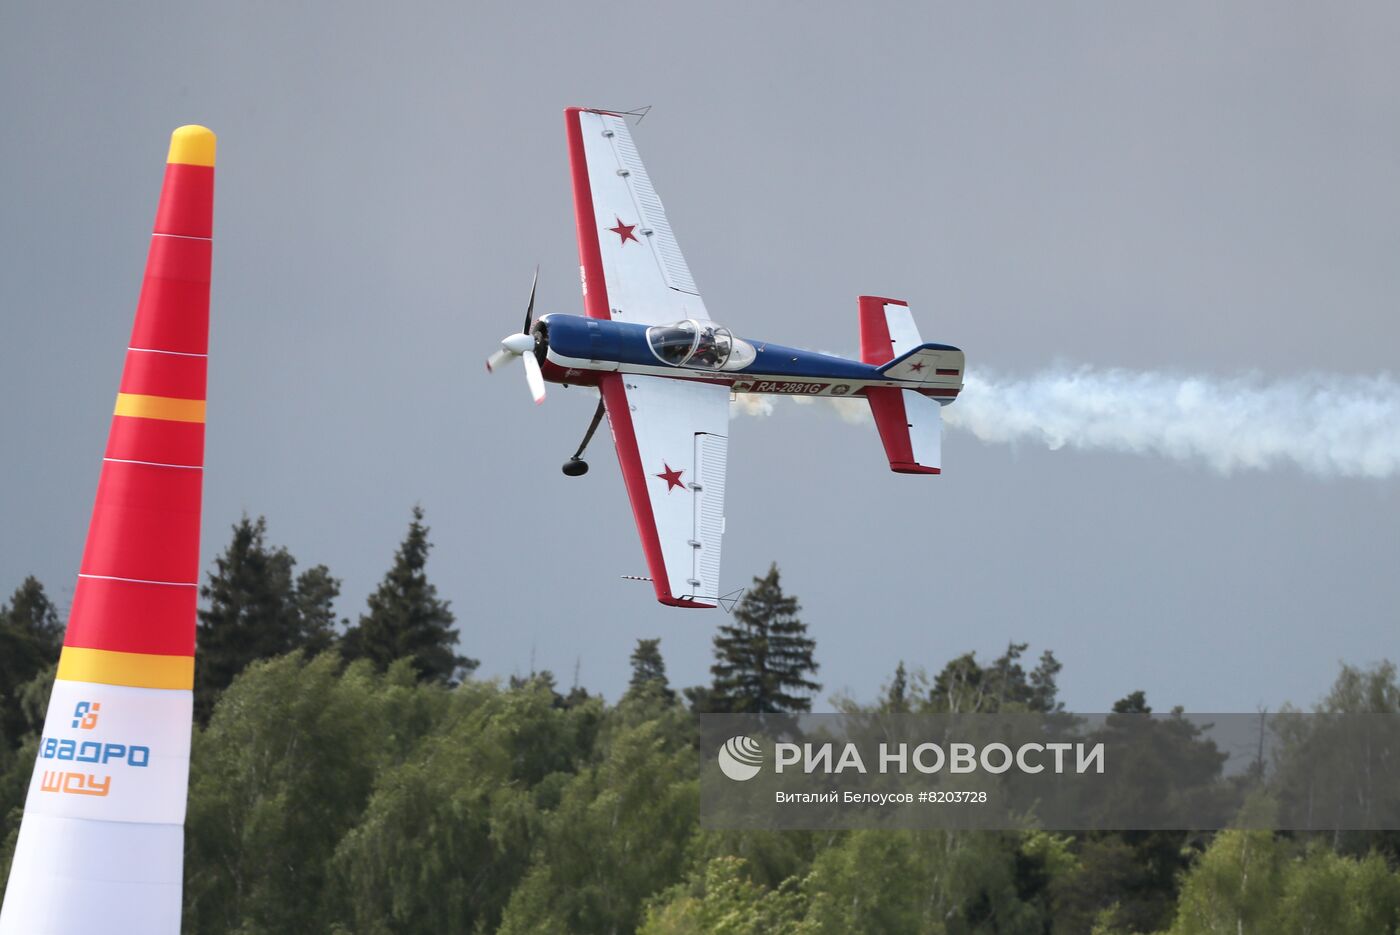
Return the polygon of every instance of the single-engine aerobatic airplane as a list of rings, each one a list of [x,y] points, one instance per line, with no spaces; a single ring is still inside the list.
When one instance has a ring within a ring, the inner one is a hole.
[[[870,404],[892,471],[933,475],[940,471],[941,407],[953,401],[961,390],[965,356],[957,347],[923,342],[905,301],[869,296],[859,297],[860,362],[736,336],[711,320],[633,140],[624,114],[574,107],[565,111],[586,318],[562,313],[533,317],[535,294],[533,285],[522,332],[508,336],[486,364],[490,372],[519,357],[536,403],[545,398],[545,382],[597,387],[601,400],[582,443],[562,470],[572,477],[588,471],[581,456],[606,412],[657,598],[663,605],[712,608],[721,602],[719,580],[730,394],[756,393],[818,397],[864,397]]]

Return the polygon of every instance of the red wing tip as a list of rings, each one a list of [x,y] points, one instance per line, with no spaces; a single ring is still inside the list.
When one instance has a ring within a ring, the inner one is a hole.
[[[931,474],[936,475],[941,473],[941,468],[923,466],[915,463],[901,462],[891,462],[891,470],[897,473],[914,474]]]
[[[858,299],[865,300],[871,300],[885,304],[890,304],[908,307],[908,302],[905,300],[879,296],[859,296]]]
[[[716,604],[702,603],[691,600],[673,598],[671,597],[658,597],[658,602],[664,605],[673,607],[697,609],[713,609],[717,606]]]

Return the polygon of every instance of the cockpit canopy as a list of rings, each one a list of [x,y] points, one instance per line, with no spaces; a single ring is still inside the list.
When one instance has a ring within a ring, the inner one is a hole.
[[[708,370],[726,370],[740,369],[754,360],[755,352],[747,342],[734,338],[729,330],[711,321],[688,319],[670,324],[651,326],[646,333],[649,346],[658,359],[671,366]]]

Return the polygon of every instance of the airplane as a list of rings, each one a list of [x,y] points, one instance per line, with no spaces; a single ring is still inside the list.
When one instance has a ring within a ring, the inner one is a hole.
[[[632,138],[626,113],[572,106],[565,111],[585,316],[552,313],[534,317],[537,269],[521,333],[506,336],[487,362],[488,372],[519,359],[535,402],[543,402],[546,382],[597,388],[600,400],[581,445],[563,467],[565,475],[580,476],[589,469],[582,455],[606,413],[657,601],[672,607],[709,608],[733,603],[720,594],[719,577],[731,395],[768,394],[823,398],[864,398],[870,406],[892,471],[911,474],[940,473],[941,407],[954,401],[962,388],[965,355],[958,347],[923,341],[905,301],[877,296],[858,297],[861,356],[859,361],[737,336],[711,319]]]

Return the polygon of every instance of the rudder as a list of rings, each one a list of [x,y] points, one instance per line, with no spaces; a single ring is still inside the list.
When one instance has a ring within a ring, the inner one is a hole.
[[[907,303],[902,300],[873,296],[860,296],[858,300],[861,341],[861,358],[864,363],[878,366],[886,363],[914,349],[923,343]]]
[[[941,403],[916,391],[890,387],[870,387],[866,393],[892,471],[900,473],[939,474],[941,469]],[[901,300],[875,296],[860,296],[858,300],[862,361],[873,366],[887,365],[925,345],[906,302]]]

